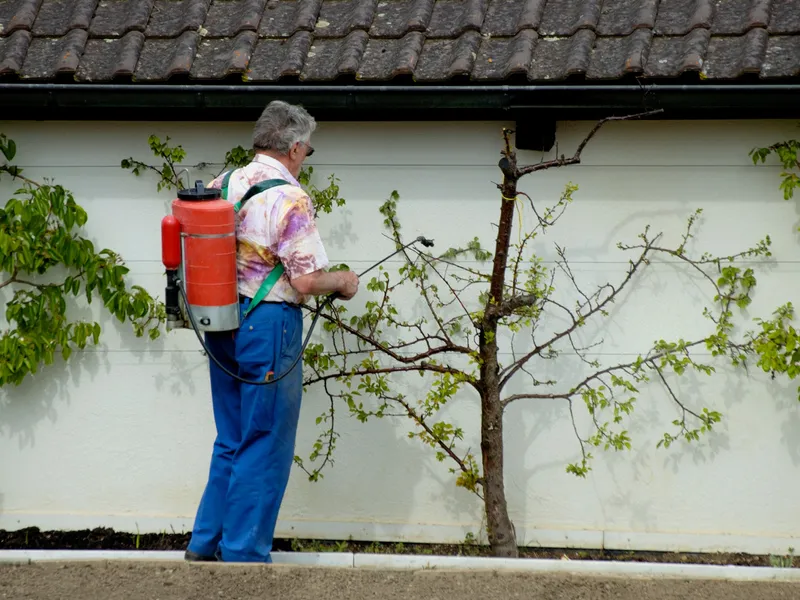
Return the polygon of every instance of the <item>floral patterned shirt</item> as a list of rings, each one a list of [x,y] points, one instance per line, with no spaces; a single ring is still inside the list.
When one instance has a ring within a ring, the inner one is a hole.
[[[227,201],[237,203],[252,185],[268,179],[282,179],[292,184],[274,187],[250,198],[241,209],[236,217],[238,293],[253,298],[264,280],[280,260],[285,270],[264,300],[303,303],[307,299],[290,285],[290,280],[330,266],[329,261],[315,223],[313,206],[310,198],[297,181],[279,161],[258,153],[250,164],[233,172],[228,183]],[[222,188],[224,173],[209,183],[207,187]]]

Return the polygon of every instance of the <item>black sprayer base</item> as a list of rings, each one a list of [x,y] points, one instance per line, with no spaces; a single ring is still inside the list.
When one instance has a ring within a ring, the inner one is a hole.
[[[166,328],[168,330],[185,327],[179,303],[179,292],[177,284],[178,270],[167,270],[167,285],[165,289],[165,309],[167,317]]]

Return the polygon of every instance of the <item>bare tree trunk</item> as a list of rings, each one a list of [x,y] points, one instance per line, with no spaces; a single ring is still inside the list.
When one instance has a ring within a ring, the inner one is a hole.
[[[483,491],[489,541],[494,555],[500,557],[518,557],[518,550],[514,528],[509,516],[504,486],[503,435],[503,412],[499,400],[499,396],[484,394],[481,399],[482,411],[481,444],[483,471]]]
[[[504,467],[503,408],[500,402],[500,385],[497,352],[497,339],[498,319],[487,306],[480,335],[481,375],[481,403],[482,415],[481,440],[484,500],[489,540],[494,555],[500,557],[518,557],[518,550],[514,528],[509,517],[504,484]],[[514,158],[506,138],[506,157],[499,163],[504,175],[500,217],[490,289],[490,306],[499,304],[503,299],[504,284],[516,194],[517,176]]]

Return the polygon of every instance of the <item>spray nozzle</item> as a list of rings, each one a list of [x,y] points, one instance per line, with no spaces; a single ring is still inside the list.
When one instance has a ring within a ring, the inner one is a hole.
[[[416,240],[418,242],[427,247],[433,247],[434,245],[434,241],[430,239],[423,236],[419,236]]]

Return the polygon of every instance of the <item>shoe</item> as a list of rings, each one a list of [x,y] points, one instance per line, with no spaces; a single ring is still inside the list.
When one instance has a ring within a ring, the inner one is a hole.
[[[185,556],[185,560],[192,562],[212,562],[218,560],[216,556],[212,555],[213,556],[202,555],[186,549]]]

